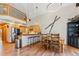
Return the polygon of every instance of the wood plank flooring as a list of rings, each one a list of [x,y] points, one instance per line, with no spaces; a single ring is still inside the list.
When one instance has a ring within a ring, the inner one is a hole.
[[[42,48],[40,43],[37,43],[35,44],[30,47],[28,47],[30,46],[19,49],[15,49],[15,45],[13,44],[8,44],[1,48],[0,49],[0,56],[79,56],[79,49],[69,46],[65,46],[64,48],[64,52],[62,53],[56,53],[53,51],[47,50],[43,48]]]

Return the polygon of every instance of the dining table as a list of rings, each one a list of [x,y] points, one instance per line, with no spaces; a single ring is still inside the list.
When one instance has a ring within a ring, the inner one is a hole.
[[[60,46],[60,52],[64,52],[64,39],[60,37],[58,39],[54,39],[55,37],[53,35],[53,37],[50,35],[46,35],[48,36],[44,36],[42,40],[44,41],[45,40],[49,41],[48,42],[47,46],[48,45],[50,45],[50,42],[55,41],[55,42],[58,41],[60,42],[58,43]]]

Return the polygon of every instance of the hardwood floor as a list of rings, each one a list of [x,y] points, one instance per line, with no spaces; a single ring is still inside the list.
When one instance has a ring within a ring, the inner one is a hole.
[[[15,48],[14,44],[6,44],[4,47],[0,48],[0,55],[3,56],[79,56],[79,49],[69,46],[65,46],[64,51],[63,53],[55,53],[54,51],[46,50],[45,49],[41,47],[40,43],[36,43],[38,44],[32,45],[31,47],[27,46],[29,47],[25,47],[20,49],[15,49]]]

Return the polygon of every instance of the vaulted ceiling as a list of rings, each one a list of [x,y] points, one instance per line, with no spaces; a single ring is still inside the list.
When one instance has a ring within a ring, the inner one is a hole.
[[[32,18],[38,15],[39,15],[49,12],[55,12],[63,8],[64,7],[71,5],[72,6],[70,7],[75,6],[75,3],[13,3],[9,4],[16,8],[20,10],[25,13],[26,13],[26,14],[28,18]],[[73,7],[73,8],[74,8],[75,7]]]

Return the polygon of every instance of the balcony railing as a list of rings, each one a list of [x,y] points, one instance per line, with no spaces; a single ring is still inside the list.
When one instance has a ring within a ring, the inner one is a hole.
[[[21,20],[26,21],[27,18],[25,13],[22,12],[11,6],[7,4],[0,4],[0,15],[7,15]]]

